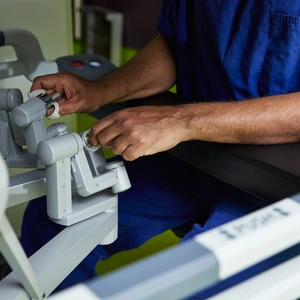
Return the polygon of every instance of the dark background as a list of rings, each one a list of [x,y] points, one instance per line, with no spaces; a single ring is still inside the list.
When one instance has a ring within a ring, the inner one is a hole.
[[[124,14],[124,28],[123,45],[134,48],[139,49],[143,48],[146,45],[156,36],[157,32],[156,25],[156,21],[160,5],[162,0],[150,0],[146,1],[140,0],[85,0],[82,4],[91,6],[89,5],[99,6],[110,9],[118,11]]]

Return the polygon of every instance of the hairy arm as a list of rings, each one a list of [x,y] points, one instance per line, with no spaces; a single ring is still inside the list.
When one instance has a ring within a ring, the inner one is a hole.
[[[204,103],[185,105],[178,108],[178,112],[184,121],[186,131],[184,132],[185,140],[202,140],[227,143],[260,144],[274,144],[296,142],[300,141],[300,93],[292,93],[283,95],[266,97],[238,102],[210,103]]]
[[[93,125],[91,133],[91,142],[95,144],[99,143],[106,147],[111,148],[114,153],[123,155],[126,160],[133,160],[141,156],[152,154],[170,149],[181,142],[191,140],[200,140],[227,143],[256,144],[272,144],[296,142],[300,141],[300,120],[299,107],[300,93],[268,97],[238,102],[206,103],[185,104],[177,106],[156,106],[135,107],[122,110],[104,118]]]
[[[104,146],[111,148],[114,153],[123,155],[125,159],[132,160],[144,155],[152,154],[170,149],[182,141],[193,140],[200,140],[227,143],[260,144],[272,144],[296,142],[300,141],[300,122],[299,105],[300,93],[293,93],[284,95],[268,97],[238,102],[206,103],[187,104],[176,106],[142,106],[124,109],[102,119],[93,125],[90,136],[91,143],[95,146],[98,142]],[[36,78],[31,89],[32,90],[43,88],[49,91],[53,90],[65,93],[66,97],[59,101],[61,115],[77,112],[86,112],[93,111],[105,104],[132,99],[137,99],[160,93],[167,90],[175,84],[176,74],[173,58],[166,42],[162,36],[158,35],[153,41],[128,63],[106,76],[95,81],[88,81],[71,74],[60,74],[48,75]]]
[[[176,74],[174,62],[169,48],[166,42],[162,36],[159,35],[143,49],[132,59],[117,70],[98,80],[99,86],[105,86],[104,94],[109,103],[142,98],[161,93],[168,90],[175,84],[176,78]]]
[[[94,111],[105,104],[127,100],[145,97],[163,92],[167,90],[174,85],[176,80],[175,67],[171,53],[167,44],[160,34],[132,59],[127,63],[109,74],[97,80],[92,81],[84,79],[68,73],[60,73],[36,77],[30,90],[45,89],[49,93],[54,91],[62,93],[66,96],[59,100],[60,112],[61,116],[78,112],[89,112]],[[48,114],[52,114],[50,110]]]

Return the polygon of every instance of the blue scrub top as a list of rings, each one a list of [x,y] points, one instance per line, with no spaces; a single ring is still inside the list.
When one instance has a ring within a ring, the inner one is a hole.
[[[221,101],[240,100],[299,91],[300,87],[300,0],[172,0],[163,0],[157,23],[158,29],[168,43],[175,59],[177,71],[177,93],[193,101]]]

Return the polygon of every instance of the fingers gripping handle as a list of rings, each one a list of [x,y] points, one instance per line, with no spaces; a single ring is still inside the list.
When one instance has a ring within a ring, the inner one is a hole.
[[[53,113],[49,116],[47,116],[47,119],[51,120],[56,119],[58,119],[60,117],[59,110],[59,104],[57,102],[53,102],[52,105],[53,107],[54,105],[54,109]]]
[[[48,109],[52,106],[54,106],[54,110],[51,115],[47,116],[47,119],[51,120],[56,119],[57,119],[60,117],[59,110],[59,105],[56,101],[63,97],[63,94],[56,92],[49,95],[47,95],[46,90],[42,89],[38,89],[31,92],[28,92],[28,98],[30,99],[34,97],[37,97],[42,99],[46,104],[47,109]]]
[[[88,130],[84,132],[83,131],[82,136],[83,144],[85,148],[89,151],[95,152],[96,151],[101,147],[99,143],[97,146],[92,146],[89,141],[89,136],[90,130]]]

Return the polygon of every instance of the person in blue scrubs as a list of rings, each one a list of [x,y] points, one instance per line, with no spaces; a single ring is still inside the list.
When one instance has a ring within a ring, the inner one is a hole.
[[[165,151],[184,141],[199,140],[227,143],[250,144],[272,144],[296,142],[300,140],[299,104],[300,96],[300,0],[163,0],[157,23],[159,35],[129,62],[110,74],[95,81],[90,81],[65,73],[37,77],[34,81],[31,90],[42,88],[51,91],[55,90],[67,96],[59,101],[61,116],[73,113],[95,111],[105,104],[141,98],[167,91],[176,83],[179,101],[173,105],[131,107],[123,109],[96,122],[92,127],[90,141],[94,146],[98,143],[111,149],[114,153],[123,157],[132,185],[128,191],[119,194],[119,237],[112,245],[97,247],[70,275],[58,288],[62,289],[95,276],[95,266],[98,260],[108,258],[115,253],[137,247],[155,235],[189,222],[195,223],[181,242],[214,227],[249,213],[266,205],[264,201],[219,181],[168,155]],[[30,202],[24,216],[22,232],[22,242],[28,255],[32,254],[60,231],[62,227],[51,222],[47,217],[45,199],[38,199]],[[193,296],[194,299],[204,299],[299,253],[297,246]]]

